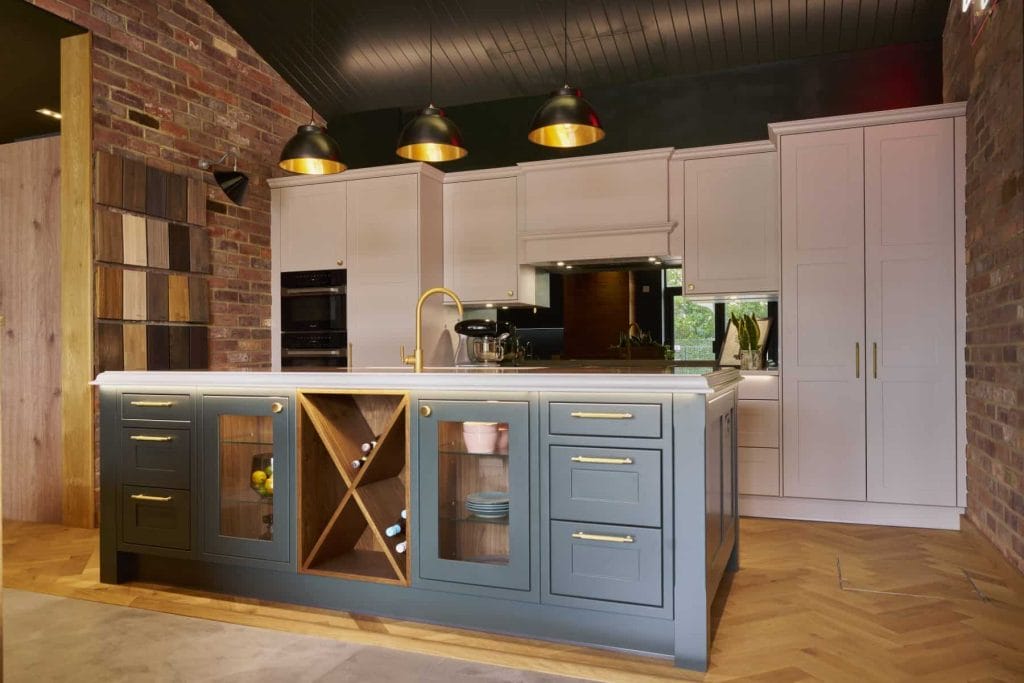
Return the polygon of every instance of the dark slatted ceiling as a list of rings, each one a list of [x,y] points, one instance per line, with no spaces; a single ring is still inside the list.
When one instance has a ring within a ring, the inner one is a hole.
[[[419,107],[428,99],[428,25],[434,23],[434,102],[443,106],[546,93],[561,84],[563,77],[562,33],[563,3],[559,0],[315,0],[316,21],[311,41],[310,0],[287,2],[252,2],[248,0],[207,0],[275,68],[326,117],[390,107]],[[949,0],[569,0],[569,83],[584,87],[719,70],[746,65],[940,38]]]

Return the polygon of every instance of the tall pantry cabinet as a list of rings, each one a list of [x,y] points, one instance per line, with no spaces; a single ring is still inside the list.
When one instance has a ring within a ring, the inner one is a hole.
[[[964,202],[956,177],[954,117],[949,117],[803,132],[776,131],[780,150],[782,267],[781,318],[783,437],[783,495],[788,497],[952,507],[958,505],[958,399],[957,219],[956,202]]]

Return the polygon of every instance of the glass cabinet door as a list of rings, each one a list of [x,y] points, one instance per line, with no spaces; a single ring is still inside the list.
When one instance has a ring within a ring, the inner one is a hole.
[[[526,590],[530,589],[529,526],[529,410],[526,402],[448,401],[420,400],[421,523],[421,574],[424,578]]]
[[[288,560],[288,515],[290,497],[288,431],[288,399],[284,397],[217,397],[203,397],[203,476],[202,480],[204,552],[213,554],[281,561]]]

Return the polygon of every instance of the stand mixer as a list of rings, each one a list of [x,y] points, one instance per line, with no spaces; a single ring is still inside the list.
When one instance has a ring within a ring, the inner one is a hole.
[[[512,323],[481,319],[468,319],[456,323],[455,330],[460,336],[459,345],[456,355],[456,365],[497,365],[506,359],[505,342],[515,333]]]

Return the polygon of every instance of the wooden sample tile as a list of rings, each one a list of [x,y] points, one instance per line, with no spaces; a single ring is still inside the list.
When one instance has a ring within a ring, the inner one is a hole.
[[[188,286],[189,296],[189,321],[194,322],[205,323],[209,322],[210,307],[209,298],[209,283],[205,278],[197,277],[190,277]]]
[[[95,272],[95,314],[97,318],[104,319],[121,320],[122,314],[123,278],[121,269],[104,266],[97,266]]]
[[[123,324],[123,370],[147,370],[147,325],[139,323]]]
[[[152,167],[147,167],[146,174],[146,204],[145,213],[151,216],[163,218],[168,218],[168,182],[169,174],[163,170]]]
[[[146,346],[147,370],[170,370],[169,340],[168,326],[162,325],[146,325]]]
[[[169,227],[167,221],[155,218],[146,218],[148,265],[153,268],[169,269]]]
[[[113,263],[123,263],[123,247],[122,218],[123,214],[97,207],[95,214],[94,241],[94,258],[98,261]]]
[[[196,273],[212,273],[211,239],[208,232],[204,228],[191,227],[189,231],[190,257],[190,271]]]
[[[169,225],[169,268],[173,270],[187,272],[190,268],[190,259],[189,230],[188,226],[173,223]]]
[[[124,370],[123,353],[122,325],[118,323],[108,322],[100,322],[96,325],[97,332],[96,350],[98,371]]]
[[[123,272],[123,320],[146,320],[147,312],[147,275],[144,271],[127,270]]]
[[[187,223],[201,227],[206,225],[206,194],[207,186],[203,179],[196,178],[189,178],[187,186]]]
[[[209,328],[202,326],[193,326],[189,328],[189,369],[209,369]]]
[[[166,274],[151,272],[147,272],[147,319],[153,321],[168,321],[168,277]]]
[[[187,322],[189,319],[189,280],[188,276],[182,275],[168,275],[168,319],[173,322]]]
[[[98,151],[95,158],[96,190],[96,203],[121,208],[123,192],[123,165],[121,157],[104,151]]]
[[[188,177],[176,174],[167,174],[167,218],[172,221],[178,221],[183,222],[187,221],[188,215],[188,199],[187,195],[188,185]]]
[[[147,250],[147,231],[146,218],[130,214],[124,214],[122,221],[123,255],[123,262],[128,265],[146,266],[148,257]]]
[[[189,327],[185,326],[171,326],[168,328],[169,336],[169,359],[170,369],[175,370],[189,369],[189,356],[190,352],[189,343]]]
[[[146,211],[146,163],[123,158],[122,163],[122,207],[127,210],[143,213]]]

